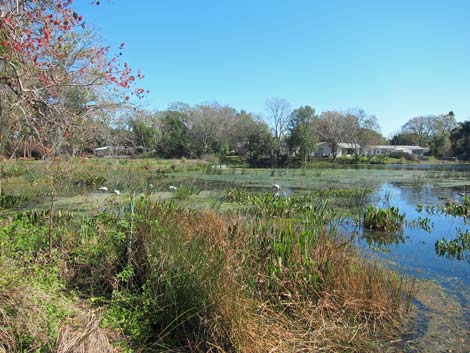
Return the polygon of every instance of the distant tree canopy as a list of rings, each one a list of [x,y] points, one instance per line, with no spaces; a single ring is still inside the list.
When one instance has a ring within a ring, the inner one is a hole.
[[[167,158],[176,158],[187,157],[190,155],[189,144],[189,129],[187,125],[187,116],[181,112],[171,111],[162,112],[161,121],[161,138],[158,144],[157,149],[160,155]]]
[[[317,137],[316,130],[316,125],[317,117],[313,108],[309,106],[301,106],[293,111],[289,116],[288,121],[288,137],[287,141],[292,152],[293,151],[297,151],[300,158],[303,161],[304,165],[312,152],[316,150]]]
[[[470,159],[470,120],[458,123],[458,126],[454,128],[451,132],[450,137],[452,151],[454,155],[464,159]]]
[[[420,138],[418,134],[414,133],[401,132],[395,135],[394,135],[390,141],[392,145],[420,145]]]
[[[445,157],[452,154],[450,136],[452,131],[457,125],[454,112],[450,111],[448,114],[421,116],[410,119],[407,123],[402,126],[400,132],[393,137],[391,141],[392,144],[415,145],[419,145],[425,147],[430,147],[431,153],[436,156]]]
[[[317,122],[317,134],[320,140],[330,144],[333,152],[333,157],[336,158],[337,148],[339,143],[349,143],[355,146],[356,153],[361,147],[382,142],[383,138],[379,131],[380,127],[375,116],[366,114],[364,110],[356,108],[344,113],[335,111],[322,112]]]

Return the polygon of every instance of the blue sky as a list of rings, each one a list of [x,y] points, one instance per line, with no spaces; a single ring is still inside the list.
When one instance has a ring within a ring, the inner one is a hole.
[[[150,91],[143,104],[150,109],[165,109],[170,102],[181,101],[192,104],[216,100],[221,103],[256,113],[264,113],[266,99],[275,96],[288,100],[294,108],[303,105],[312,105],[317,112],[360,107],[377,116],[384,135],[389,135],[414,116],[446,113],[452,109],[460,122],[470,117],[470,1],[464,0],[391,1],[303,0],[102,0],[100,6],[92,7],[89,0],[76,0],[74,4],[86,21],[100,32],[104,42],[116,47],[122,42],[127,43],[124,58],[135,68],[140,68],[145,76],[143,86]]]

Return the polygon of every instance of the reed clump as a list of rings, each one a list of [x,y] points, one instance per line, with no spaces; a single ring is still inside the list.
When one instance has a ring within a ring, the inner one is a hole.
[[[265,218],[217,215],[213,212],[198,212],[181,209],[171,204],[161,204],[142,199],[135,202],[124,216],[109,214],[101,222],[115,224],[114,228],[100,226],[100,239],[115,238],[114,250],[105,252],[120,263],[106,268],[115,268],[112,272],[101,272],[105,277],[101,281],[114,284],[101,293],[103,306],[107,308],[106,322],[110,327],[122,329],[132,340],[132,345],[142,350],[212,352],[235,352],[362,351],[378,350],[380,340],[396,334],[411,305],[414,287],[413,282],[363,259],[349,243],[340,239],[325,227],[324,214],[314,209],[304,222],[294,223],[280,219],[269,220]],[[80,273],[85,266],[87,257],[82,254],[79,266],[73,270]],[[86,285],[79,283],[77,275],[74,280],[78,289]],[[88,266],[94,266],[97,260],[95,256]],[[110,246],[102,242],[96,246]]]
[[[286,205],[265,206],[270,202],[263,199],[258,210],[251,215],[243,214],[220,215],[212,211],[198,212],[180,208],[171,203],[155,203],[144,196],[111,207],[99,213],[86,215],[56,214],[53,252],[49,254],[47,241],[37,241],[48,236],[48,214],[27,214],[7,221],[0,235],[0,241],[5,245],[1,251],[0,332],[4,351],[19,352],[20,343],[41,351],[76,352],[92,351],[107,352],[120,343],[127,352],[302,352],[335,351],[361,352],[382,351],[385,340],[399,333],[400,327],[410,308],[414,290],[414,282],[366,260],[345,240],[340,237],[327,225],[335,214],[326,207],[295,207],[302,210],[302,217],[284,217]],[[8,268],[22,268],[30,274],[29,283],[20,281],[25,275],[14,275]],[[33,312],[34,324],[25,324],[27,310]],[[3,281],[8,271],[15,280]],[[89,314],[97,311],[102,312],[102,317]],[[92,306],[93,310],[84,310],[84,304]]]

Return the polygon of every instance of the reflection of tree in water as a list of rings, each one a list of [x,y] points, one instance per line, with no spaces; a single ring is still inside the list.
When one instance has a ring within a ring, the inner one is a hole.
[[[406,185],[399,183],[390,183],[391,187],[399,189],[400,195],[400,202],[404,202],[410,205],[415,205],[425,203],[434,203],[439,200],[442,196],[439,189],[429,184],[424,184]]]
[[[379,248],[387,246],[394,244],[397,245],[405,243],[405,238],[402,230],[394,232],[383,232],[364,230],[362,235],[362,239],[366,241],[369,247],[379,247]]]

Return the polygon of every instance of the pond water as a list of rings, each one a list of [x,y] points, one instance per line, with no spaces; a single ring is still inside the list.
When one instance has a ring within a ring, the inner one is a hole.
[[[281,185],[282,189],[290,193],[303,193],[315,188],[356,188],[366,187],[374,190],[369,202],[381,208],[396,207],[406,215],[406,223],[400,236],[392,236],[384,241],[383,236],[369,232],[350,224],[345,224],[342,230],[345,235],[354,234],[353,238],[356,244],[368,257],[377,258],[388,267],[421,280],[415,303],[416,317],[408,336],[404,336],[397,351],[410,352],[470,352],[470,253],[466,252],[467,258],[462,260],[438,255],[435,248],[435,242],[443,238],[449,240],[456,238],[459,231],[470,230],[470,226],[463,217],[456,217],[437,212],[426,212],[426,206],[443,206],[446,200],[461,202],[460,192],[470,192],[470,165],[388,165],[384,166],[339,166],[302,171],[296,170],[257,171],[247,170],[242,174],[224,175],[206,175],[201,177],[205,180],[216,183],[230,182],[255,190],[264,190],[274,183]]]
[[[377,258],[391,268],[420,279],[435,282],[437,287],[428,287],[417,295],[418,322],[412,330],[424,337],[421,348],[405,347],[399,351],[412,352],[470,352],[470,258],[462,260],[438,256],[435,249],[435,242],[443,238],[450,240],[456,238],[458,231],[470,230],[464,219],[439,213],[428,213],[424,207],[420,213],[418,206],[442,206],[446,200],[462,201],[459,192],[470,192],[470,165],[399,165],[354,166],[334,165],[330,168],[294,169],[258,169],[228,168],[220,173],[180,172],[168,175],[159,190],[154,190],[152,196],[159,200],[172,198],[173,194],[168,191],[168,185],[191,186],[198,191],[181,202],[189,207],[213,207],[215,195],[222,194],[226,189],[240,187],[255,191],[271,192],[271,184],[279,184],[284,193],[307,193],[313,189],[324,188],[368,188],[374,190],[369,202],[380,207],[396,207],[406,215],[407,224],[400,236],[383,239],[383,235],[371,233],[350,224],[341,229],[344,234],[353,234],[354,241],[367,257]],[[60,197],[57,201],[57,206],[81,211],[99,207],[104,204],[119,201],[114,195],[91,192],[85,192],[78,195]],[[134,185],[111,175],[109,179],[127,195],[145,190],[140,186],[148,182],[137,179],[140,185]],[[49,208],[49,202],[47,198],[44,202],[35,201],[23,207]],[[427,218],[429,229],[410,224]],[[437,337],[449,336],[440,345],[436,344]],[[431,294],[426,298],[426,292]]]
[[[449,240],[456,238],[459,231],[470,230],[470,226],[465,218],[427,211],[425,206],[420,210],[419,205],[440,206],[447,200],[462,201],[458,191],[466,187],[438,187],[429,182],[418,187],[400,183],[385,182],[372,194],[371,203],[379,207],[397,207],[401,213],[405,213],[407,222],[401,234],[384,240],[382,235],[360,229],[353,230],[357,235],[354,239],[359,247],[365,252],[366,256],[377,257],[388,266],[398,271],[415,277],[421,280],[433,281],[444,289],[445,294],[437,300],[426,298],[437,294],[420,293],[415,303],[420,319],[416,322],[410,342],[416,343],[422,340],[420,349],[410,344],[402,348],[406,352],[435,351],[470,352],[470,259],[469,252],[465,252],[466,258],[460,260],[452,257],[440,256],[436,253],[435,242],[443,238]],[[426,219],[427,226],[419,227],[416,221]],[[428,346],[437,340],[443,341],[434,348]],[[433,307],[426,307],[431,302]],[[431,324],[430,320],[438,321]]]
[[[398,242],[385,247],[384,251],[380,252],[380,257],[393,261],[403,270],[419,278],[433,279],[436,275],[459,280],[465,285],[470,286],[470,265],[469,261],[437,256],[435,249],[435,241],[444,238],[450,240],[456,237],[458,231],[470,230],[470,226],[465,221],[463,217],[446,215],[441,213],[433,214],[425,210],[419,211],[417,205],[427,205],[431,206],[442,205],[445,199],[458,199],[460,195],[453,189],[434,188],[431,184],[418,188],[389,183],[384,183],[374,195],[373,202],[380,207],[396,207],[405,214],[408,222],[425,218],[429,219],[429,230],[418,226],[406,225],[403,231],[403,238]],[[363,236],[361,244],[368,243]]]

